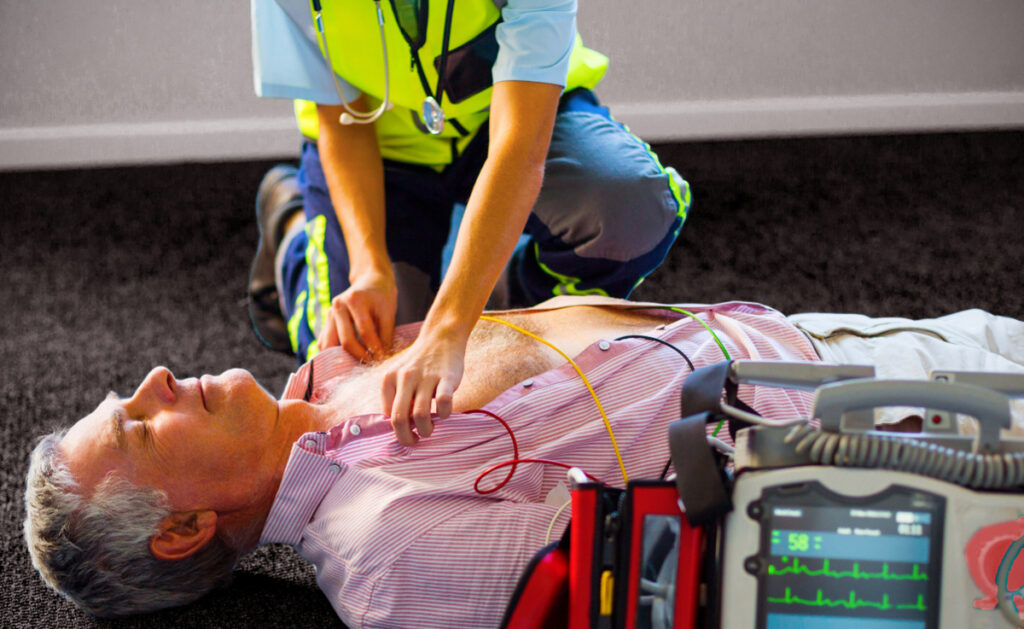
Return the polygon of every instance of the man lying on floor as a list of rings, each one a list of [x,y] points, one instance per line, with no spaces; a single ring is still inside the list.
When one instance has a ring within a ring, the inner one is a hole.
[[[505,487],[484,496],[473,489],[483,470],[514,457],[507,429],[483,409],[507,421],[517,440],[519,458],[549,459],[580,467],[607,483],[622,485],[618,464],[596,404],[572,365],[549,347],[500,322],[481,320],[470,339],[464,379],[449,417],[418,425],[415,446],[401,446],[396,432],[412,438],[411,426],[395,426],[379,411],[382,364],[363,366],[338,347],[325,350],[293,375],[281,400],[275,400],[243,370],[179,381],[163,367],[152,370],[129,399],[111,395],[69,430],[43,438],[33,454],[27,481],[25,533],[34,564],[48,583],[94,615],[113,616],[182,605],[227,582],[238,559],[259,544],[288,543],[317,567],[317,581],[343,621],[352,627],[496,627],[519,574],[548,535],[560,536],[569,516],[557,513],[566,498],[565,469],[541,463],[521,463]],[[788,318],[769,308],[743,302],[687,307],[694,317],[654,306],[640,311],[627,301],[559,298],[529,311],[493,313],[573,355],[607,413],[630,478],[655,478],[667,461],[666,426],[679,416],[679,391],[691,368],[679,353],[646,336],[672,343],[698,368],[724,359],[723,348],[732,358],[875,363],[881,376],[924,377],[930,368],[1024,371],[1024,323],[974,310],[931,321],[883,320],[847,315],[800,315]],[[809,413],[809,394],[782,389],[743,386],[739,396],[767,418],[786,419]],[[479,487],[487,491],[507,476],[508,466],[483,478]],[[397,343],[407,347],[418,328],[400,328]]]

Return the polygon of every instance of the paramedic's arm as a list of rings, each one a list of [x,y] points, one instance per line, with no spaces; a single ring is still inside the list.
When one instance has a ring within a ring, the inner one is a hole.
[[[332,203],[344,236],[350,264],[349,275],[350,287],[333,299],[318,340],[320,348],[339,345],[358,358],[365,359],[369,353],[379,357],[391,346],[397,301],[397,289],[385,242],[385,200],[382,162],[373,124],[341,125],[339,119],[343,107],[332,105],[318,105],[319,131],[319,152]],[[354,109],[365,111],[367,107],[363,96],[353,102]]]
[[[410,445],[417,439],[411,430],[413,420],[420,436],[429,436],[434,428],[430,418],[432,400],[436,400],[436,413],[443,418],[450,414],[453,394],[461,380],[467,340],[503,268],[510,256],[536,200],[541,186],[544,166],[562,87],[554,84],[523,81],[501,81],[494,85],[491,105],[489,151],[471,194],[457,238],[451,264],[415,342],[391,362],[383,380],[382,391],[383,413],[389,414],[401,444]]]

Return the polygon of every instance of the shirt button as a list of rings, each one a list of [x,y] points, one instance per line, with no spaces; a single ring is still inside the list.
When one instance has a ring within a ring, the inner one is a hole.
[[[524,381],[523,380],[522,385],[524,387],[530,387],[534,384],[532,379],[528,379]]]
[[[354,436],[358,436],[361,432],[361,429],[359,425],[355,424],[354,424],[350,426],[350,434]]]
[[[329,465],[328,470],[333,473],[338,473],[341,469],[339,465],[335,463],[331,463],[333,464]]]
[[[312,448],[316,447],[317,443],[317,441],[313,439],[310,438],[305,440],[304,445],[308,448]]]
[[[658,330],[662,330],[666,328],[666,326],[665,324],[661,324],[655,327]]]
[[[603,340],[599,343],[599,347],[601,351],[606,351],[611,348],[610,347],[610,343],[608,341],[604,341]]]

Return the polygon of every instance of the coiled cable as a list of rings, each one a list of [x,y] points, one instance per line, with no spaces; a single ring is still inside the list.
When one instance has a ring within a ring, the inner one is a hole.
[[[805,454],[815,464],[851,467],[878,468],[913,473],[976,489],[1009,489],[1024,485],[1024,452],[985,454],[969,452],[918,440],[872,434],[846,434],[827,432],[807,424],[792,428],[783,441],[792,445],[797,453]]]

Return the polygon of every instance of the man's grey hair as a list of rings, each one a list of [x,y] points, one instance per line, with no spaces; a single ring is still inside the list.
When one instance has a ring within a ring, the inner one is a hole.
[[[136,486],[125,479],[110,475],[98,483],[91,496],[86,497],[70,472],[58,447],[64,432],[44,436],[32,452],[25,497],[26,513],[24,533],[33,564],[47,584],[92,615],[104,617],[123,616],[186,604],[227,583],[240,554],[217,535],[204,548],[188,558],[173,561],[157,559],[150,551],[149,541],[159,530],[159,523],[171,513],[165,492]]]

